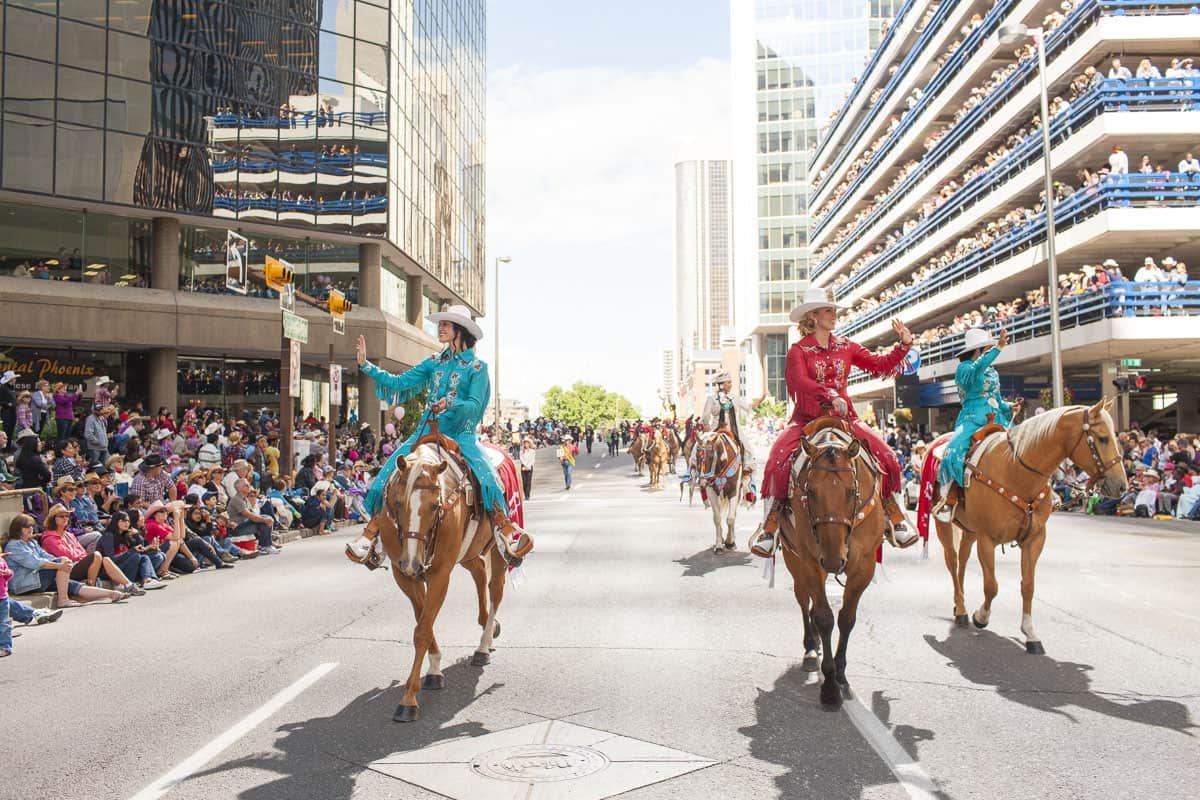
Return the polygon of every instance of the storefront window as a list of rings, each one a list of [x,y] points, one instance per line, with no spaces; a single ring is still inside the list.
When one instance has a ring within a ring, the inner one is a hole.
[[[383,258],[380,276],[380,306],[383,311],[404,320],[407,320],[407,279],[402,271],[388,259]]]
[[[123,407],[130,407],[135,401],[144,401],[144,386],[128,386],[126,380],[127,374],[133,374],[127,368],[131,355],[119,352],[18,347],[0,343],[0,372],[11,370],[19,376],[10,386],[16,391],[34,391],[39,380],[47,380],[51,385],[60,382],[79,388],[85,397],[77,410],[85,413],[95,395],[96,380],[104,375],[116,382],[116,396]]]
[[[72,212],[29,205],[0,204],[0,275],[122,286],[148,287],[151,244],[151,225],[149,221],[83,212]]]

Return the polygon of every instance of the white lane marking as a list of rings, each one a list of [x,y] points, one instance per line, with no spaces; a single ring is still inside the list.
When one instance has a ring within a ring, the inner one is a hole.
[[[559,496],[558,501],[560,502],[565,501],[568,497],[569,496],[564,489],[564,493]]]
[[[854,699],[844,703],[843,708],[851,721],[878,755],[887,765],[912,800],[936,800],[939,789],[918,762],[912,759],[895,740],[877,717],[866,708],[855,695]]]
[[[131,800],[155,800],[189,777],[222,752],[274,714],[338,666],[339,662],[327,662],[319,665],[271,698],[258,708],[132,797]]]

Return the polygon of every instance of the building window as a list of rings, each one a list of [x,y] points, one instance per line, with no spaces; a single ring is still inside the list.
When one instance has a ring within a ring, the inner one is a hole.
[[[786,358],[788,346],[786,333],[773,333],[765,335],[765,373],[766,387],[769,395],[776,400],[786,399],[787,395],[785,371],[786,371]]]

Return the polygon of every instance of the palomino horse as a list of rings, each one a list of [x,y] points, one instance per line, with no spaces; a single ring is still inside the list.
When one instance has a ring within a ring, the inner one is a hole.
[[[404,695],[392,719],[407,723],[418,719],[417,689],[442,689],[445,683],[441,668],[441,654],[432,628],[445,599],[452,569],[458,563],[472,573],[480,605],[478,621],[484,631],[471,665],[482,666],[489,663],[492,641],[500,628],[496,615],[504,593],[507,566],[494,541],[492,523],[486,514],[476,514],[472,497],[476,490],[464,465],[448,453],[457,447],[447,439],[442,444],[422,443],[406,458],[398,461],[397,468],[385,487],[383,511],[380,515],[380,542],[391,563],[394,580],[412,603],[417,623],[413,634],[414,656]],[[427,653],[429,658],[429,672],[421,681],[421,667]]]
[[[656,431],[646,454],[651,489],[661,489],[664,471],[670,456],[670,449],[660,430]]]
[[[990,620],[991,604],[998,591],[994,550],[998,544],[1017,543],[1021,553],[1022,630],[1029,654],[1045,654],[1045,650],[1033,627],[1032,614],[1036,565],[1045,543],[1047,519],[1053,510],[1051,476],[1063,461],[1068,459],[1084,469],[1107,497],[1121,497],[1128,487],[1111,415],[1112,399],[1105,399],[1093,406],[1066,406],[1034,417],[1012,428],[1006,435],[994,434],[977,445],[978,453],[971,456],[966,471],[970,477],[964,501],[956,504],[953,523],[934,520],[946,563],[953,580],[955,623],[967,626],[963,581],[972,546],[978,540],[978,557],[983,574],[984,604],[971,615],[976,627],[985,628]]]
[[[861,444],[838,422],[828,417],[810,423],[811,433],[801,440],[805,458],[797,459],[790,476],[789,495],[792,522],[781,525],[783,559],[794,580],[794,593],[803,613],[805,651],[804,668],[814,670],[819,649],[823,653],[820,665],[824,678],[820,694],[822,704],[835,709],[850,692],[845,673],[848,640],[856,622],[858,602],[875,573],[875,553],[882,543],[885,526],[879,473],[861,454]],[[825,591],[827,574],[845,574],[844,594],[838,615],[839,641],[835,655],[832,646],[834,616]]]
[[[726,428],[721,428],[711,433],[702,435],[695,448],[696,474],[694,481],[698,483],[712,511],[715,534],[714,555],[735,548],[734,531],[739,503],[743,493],[744,475],[740,448],[731,432]]]
[[[635,437],[627,452],[634,458],[635,475],[641,476],[646,465],[647,453],[650,444],[648,435],[643,433],[639,433]]]

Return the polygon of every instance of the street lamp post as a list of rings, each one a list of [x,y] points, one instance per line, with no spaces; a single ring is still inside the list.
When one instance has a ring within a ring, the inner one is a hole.
[[[1000,44],[1010,45],[1029,38],[1033,39],[1037,47],[1043,151],[1045,206],[1047,233],[1047,299],[1049,304],[1051,349],[1051,381],[1054,407],[1062,407],[1065,403],[1065,396],[1058,293],[1058,273],[1056,259],[1056,232],[1054,216],[1054,191],[1051,160],[1050,120],[1046,71],[1045,32],[1042,27],[1030,28],[1020,23],[1001,26],[998,32]]]
[[[495,435],[499,438],[500,424],[500,382],[499,317],[499,263],[511,263],[511,257],[505,256],[500,256],[495,259],[494,274],[493,312],[494,318],[494,370],[495,380],[494,395],[495,399],[494,410],[494,425]]]

